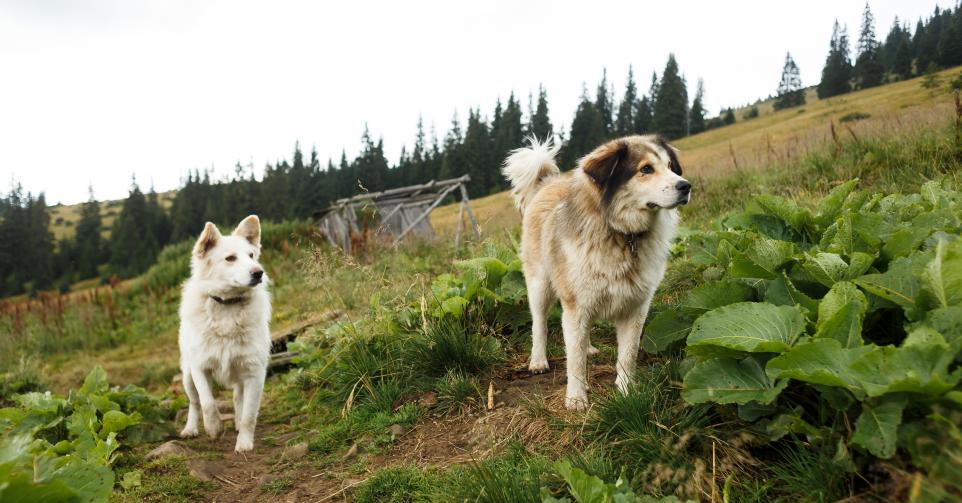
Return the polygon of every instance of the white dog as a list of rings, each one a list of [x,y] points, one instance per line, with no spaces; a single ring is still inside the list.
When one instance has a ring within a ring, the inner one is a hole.
[[[631,136],[604,143],[579,161],[579,169],[563,176],[553,160],[559,148],[533,139],[531,147],[515,150],[505,163],[503,173],[511,183],[517,205],[523,215],[521,253],[533,324],[530,372],[539,373],[548,370],[546,317],[551,306],[559,299],[563,309],[562,323],[567,363],[566,407],[583,410],[587,402],[586,364],[591,350],[588,334],[594,318],[606,318],[616,325],[618,349],[616,385],[624,392],[634,373],[642,330],[653,295],[663,277],[678,218],[676,207],[689,202],[691,184],[681,177],[681,168],[674,149],[658,136]]]
[[[236,453],[253,449],[254,432],[264,384],[271,343],[269,328],[271,309],[269,294],[266,289],[267,278],[259,262],[261,229],[258,216],[252,215],[244,219],[230,236],[223,236],[214,224],[207,222],[193,249],[191,259],[191,276],[184,285],[180,311],[181,321],[179,339],[183,385],[190,402],[186,425],[181,434],[182,438],[198,436],[198,419],[202,412],[205,432],[212,438],[218,437],[222,429],[221,420],[212,389],[213,381],[233,388],[234,420],[238,434],[235,446]]]

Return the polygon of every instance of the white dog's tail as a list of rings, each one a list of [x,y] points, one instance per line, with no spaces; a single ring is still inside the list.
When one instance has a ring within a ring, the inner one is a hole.
[[[503,164],[502,173],[510,181],[516,205],[523,214],[527,205],[543,184],[544,179],[560,174],[560,171],[554,160],[561,147],[550,136],[541,143],[534,135],[527,138],[530,146],[516,149],[512,151]]]

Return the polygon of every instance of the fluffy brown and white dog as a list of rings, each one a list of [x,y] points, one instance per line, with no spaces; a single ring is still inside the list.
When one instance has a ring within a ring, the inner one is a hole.
[[[562,175],[554,160],[559,148],[549,140],[541,144],[532,137],[530,147],[514,150],[504,163],[503,173],[511,183],[516,204],[523,216],[521,254],[533,324],[529,370],[535,374],[548,370],[546,315],[558,299],[563,307],[562,325],[567,363],[566,408],[580,410],[587,406],[586,364],[591,347],[588,334],[594,319],[605,318],[616,325],[618,348],[616,386],[625,392],[634,374],[643,327],[654,292],[664,276],[669,250],[679,219],[676,207],[688,203],[692,185],[680,176],[682,171],[674,148],[658,136],[629,136],[605,143],[579,161],[579,167],[569,175]]]
[[[254,434],[269,357],[271,342],[269,327],[271,304],[266,285],[268,280],[259,262],[261,229],[258,216],[252,215],[244,219],[230,235],[222,235],[214,224],[207,222],[191,253],[191,277],[184,283],[180,311],[179,343],[183,385],[189,400],[189,409],[182,437],[198,436],[201,416],[206,434],[212,438],[218,437],[223,429],[213,390],[215,383],[233,388],[234,420],[238,433],[235,446],[237,453],[253,449]]]

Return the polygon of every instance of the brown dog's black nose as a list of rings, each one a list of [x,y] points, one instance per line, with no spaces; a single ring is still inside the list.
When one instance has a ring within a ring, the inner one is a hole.
[[[691,191],[691,185],[688,181],[684,180],[680,180],[682,181],[677,182],[675,187],[678,191],[686,193]]]

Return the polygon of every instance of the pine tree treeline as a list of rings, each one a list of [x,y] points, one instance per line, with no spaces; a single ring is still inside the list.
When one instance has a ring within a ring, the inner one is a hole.
[[[478,107],[469,111],[465,124],[455,114],[442,142],[433,130],[426,132],[422,119],[417,122],[413,147],[403,147],[398,162],[392,166],[385,156],[382,138],[375,140],[365,126],[360,153],[352,160],[343,151],[338,162],[329,160],[323,165],[313,148],[308,157],[296,142],[291,158],[267,164],[259,181],[252,166],[236,165],[232,176],[215,181],[208,171],[191,170],[168,210],[162,208],[154,191],[144,194],[134,182],[110,231],[110,239],[103,239],[100,206],[92,196],[82,207],[75,237],[55,244],[47,226],[49,218],[42,195],[34,198],[17,187],[0,204],[0,240],[8,246],[0,245],[0,296],[58,286],[63,289],[76,281],[99,276],[128,278],[146,271],[166,244],[193,238],[208,220],[227,226],[254,212],[267,222],[308,218],[341,197],[469,174],[472,180],[467,189],[474,198],[507,189],[499,166],[511,150],[521,146],[525,136],[559,137],[564,145],[559,160],[565,169],[573,168],[579,158],[606,140],[617,136],[658,132],[674,139],[724,124],[720,120],[705,121],[704,87],[700,80],[694,102],[689,108],[687,87],[674,56],[670,55],[660,80],[654,72],[647,93],[639,93],[631,67],[619,101],[605,71],[592,97],[584,90],[567,135],[550,121],[547,92],[542,86],[528,98],[527,114],[513,92],[504,103],[499,100],[489,118]],[[30,242],[37,256],[26,259],[8,244]]]
[[[817,90],[819,98],[826,98],[859,89],[870,88],[891,81],[906,79],[921,75],[932,69],[949,67],[962,64],[962,7],[941,10],[937,6],[932,16],[924,20],[919,19],[913,32],[908,24],[895,19],[885,39],[880,41],[875,35],[875,20],[869,4],[865,4],[854,59],[850,52],[847,29],[835,21],[828,54]]]

